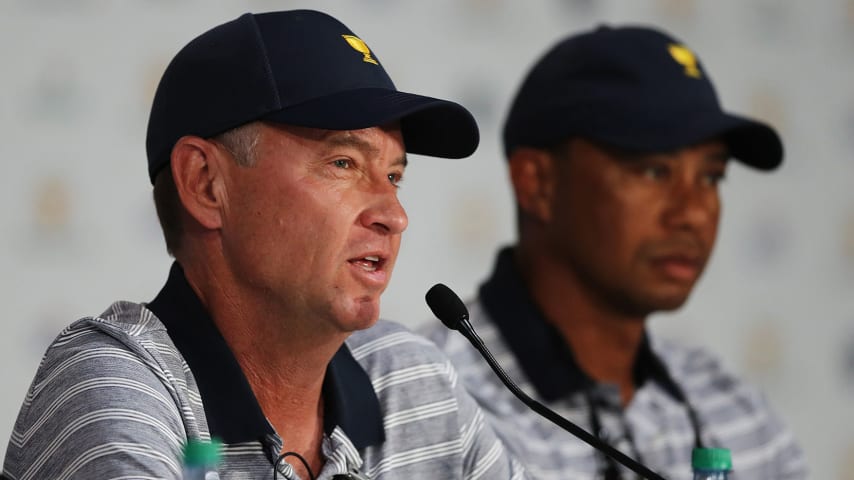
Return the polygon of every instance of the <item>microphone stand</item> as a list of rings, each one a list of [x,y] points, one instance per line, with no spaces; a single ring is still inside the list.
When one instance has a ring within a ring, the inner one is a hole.
[[[651,480],[665,480],[662,476],[601,440],[558,414],[525,393],[513,382],[493,356],[482,340],[476,332],[470,322],[468,312],[464,304],[452,290],[443,284],[436,284],[428,291],[426,299],[429,306],[443,324],[450,329],[459,331],[474,347],[486,361],[502,382],[515,396],[537,413],[606,455],[644,478]]]

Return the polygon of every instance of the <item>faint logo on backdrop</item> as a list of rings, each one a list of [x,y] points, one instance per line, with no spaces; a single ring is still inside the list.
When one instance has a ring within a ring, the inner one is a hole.
[[[783,335],[781,328],[787,323],[778,318],[763,316],[747,324],[746,332],[742,335],[743,347],[743,353],[742,364],[751,378],[756,378],[766,384],[782,381],[785,374],[782,367],[783,361],[786,358]]]
[[[489,195],[470,191],[459,194],[453,203],[458,206],[453,212],[450,222],[450,232],[453,232],[454,240],[454,248],[462,250],[464,256],[482,252],[484,245],[491,245],[498,236],[499,227],[503,219],[499,219],[498,215],[505,215],[506,212],[501,211],[488,201]]]
[[[43,62],[41,69],[35,73],[29,84],[28,88],[21,97],[25,103],[19,106],[22,113],[21,118],[28,118],[38,122],[62,124],[71,120],[78,118],[86,103],[83,101],[82,88],[78,80],[75,65],[64,58],[58,57],[51,57]]]
[[[28,226],[20,240],[23,244],[16,246],[16,250],[35,256],[40,259],[52,262],[59,259],[72,260],[78,258],[72,253],[79,245],[75,242],[74,227],[74,197],[71,186],[66,179],[58,174],[45,174],[34,179],[30,187],[29,199],[21,206],[26,213],[23,219]]]
[[[33,223],[36,231],[42,235],[60,235],[67,232],[71,217],[71,196],[69,187],[64,180],[56,176],[46,176],[38,179],[34,187],[33,198]]]
[[[750,2],[744,2],[745,11],[752,27],[747,30],[762,40],[767,41],[794,40],[796,36],[790,35],[794,30],[792,23],[792,14],[793,6],[800,3],[793,0],[754,0]],[[780,44],[774,46],[780,49]]]
[[[742,232],[745,237],[744,241],[739,243],[742,247],[744,263],[762,271],[771,270],[778,266],[785,265],[786,257],[792,246],[794,232],[794,228],[786,216],[785,211],[778,209],[769,209],[752,214],[753,220],[746,223]]]
[[[656,2],[660,14],[674,20],[685,22],[692,20],[696,15],[696,2],[693,0],[659,0]]]

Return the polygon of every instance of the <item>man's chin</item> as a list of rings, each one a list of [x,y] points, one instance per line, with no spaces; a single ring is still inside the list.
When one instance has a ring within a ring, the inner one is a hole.
[[[352,306],[352,313],[351,320],[348,325],[352,331],[363,330],[372,327],[378,321],[380,313],[380,303],[378,298],[361,298],[355,300]]]
[[[620,303],[622,312],[628,316],[639,318],[644,318],[657,312],[668,312],[681,308],[687,301],[690,294],[690,290],[678,290],[668,289],[667,290],[636,292],[632,295],[624,297]]]
[[[660,294],[650,299],[649,305],[650,313],[672,311],[681,308],[687,301],[690,294],[690,290],[687,292]]]

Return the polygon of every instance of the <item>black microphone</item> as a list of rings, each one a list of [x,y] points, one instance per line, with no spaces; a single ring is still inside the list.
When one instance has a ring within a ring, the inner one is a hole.
[[[645,478],[653,480],[665,480],[661,476],[563,417],[523,392],[507,375],[478,335],[469,321],[469,316],[467,308],[460,298],[448,287],[440,283],[430,288],[425,297],[427,303],[434,314],[447,328],[459,331],[474,346],[505,385],[513,394],[534,411],[583,441],[629,469]]]

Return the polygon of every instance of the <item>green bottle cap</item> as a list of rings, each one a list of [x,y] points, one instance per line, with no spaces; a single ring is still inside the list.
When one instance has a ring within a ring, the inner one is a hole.
[[[183,448],[184,460],[184,465],[192,467],[198,467],[218,464],[220,457],[222,444],[219,440],[204,441],[190,438]]]
[[[692,454],[692,468],[695,470],[732,470],[732,461],[729,449],[723,448],[694,448]]]

